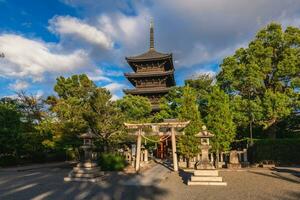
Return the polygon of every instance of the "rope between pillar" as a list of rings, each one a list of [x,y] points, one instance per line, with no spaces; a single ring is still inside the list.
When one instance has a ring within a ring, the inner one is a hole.
[[[160,139],[156,141],[157,140],[153,140],[149,138],[142,134],[140,135],[147,140],[157,143],[160,142],[167,140],[170,136],[165,137],[164,139]]]

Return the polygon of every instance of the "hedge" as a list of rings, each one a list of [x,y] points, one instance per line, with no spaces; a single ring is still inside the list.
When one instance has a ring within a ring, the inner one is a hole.
[[[293,164],[300,164],[300,138],[296,138],[294,139],[288,138],[290,139],[266,139],[256,140],[254,141],[254,145],[250,148],[249,149],[249,158],[252,163],[260,163],[267,160],[268,161],[272,161],[277,164],[285,165],[288,164],[288,165]]]
[[[126,166],[127,165],[126,161],[124,157],[120,155],[112,153],[105,153],[101,154],[99,161],[98,159],[98,164],[100,165],[102,170],[107,171],[118,171],[123,170]]]

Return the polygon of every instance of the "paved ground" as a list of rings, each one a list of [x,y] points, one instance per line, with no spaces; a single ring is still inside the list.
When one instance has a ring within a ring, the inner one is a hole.
[[[145,172],[149,176],[137,175],[129,175],[114,173],[107,174],[103,179],[103,181],[97,184],[76,182],[64,183],[62,178],[67,175],[70,169],[63,166],[59,166],[50,168],[32,169],[28,169],[24,171],[14,171],[12,170],[0,171],[0,199],[3,200],[15,199],[19,200],[26,199],[32,199],[36,200],[41,199],[131,199],[129,200],[142,199],[183,200],[187,199],[195,200],[224,199],[237,200],[244,199],[242,200],[277,199],[283,199],[292,200],[300,199],[300,178],[295,175],[299,175],[296,170],[284,168],[273,171],[269,170],[231,171],[221,171],[220,173],[229,186],[187,186],[185,183],[190,174],[182,171],[179,174],[171,172],[161,165],[158,165],[153,168]],[[133,184],[125,185],[131,180],[138,180]],[[142,177],[148,177],[145,182]],[[135,184],[138,182],[142,184]]]
[[[159,184],[162,181],[170,174],[170,169],[160,164],[155,165],[155,166],[141,174],[138,174],[138,175],[128,179],[123,182],[119,182],[123,185],[130,186],[150,186]]]

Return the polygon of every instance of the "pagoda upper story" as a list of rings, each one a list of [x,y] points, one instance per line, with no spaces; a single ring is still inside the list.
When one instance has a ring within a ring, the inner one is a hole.
[[[153,110],[158,110],[159,100],[163,95],[167,94],[171,87],[176,85],[174,77],[174,70],[172,55],[171,53],[169,54],[157,52],[154,47],[154,31],[153,24],[151,21],[150,28],[150,46],[149,50],[145,53],[136,56],[126,57],[127,62],[130,65],[134,72],[128,73],[124,73],[125,76],[131,83],[135,88],[133,89],[127,89],[123,91],[127,94],[138,95],[146,97],[151,101]]]

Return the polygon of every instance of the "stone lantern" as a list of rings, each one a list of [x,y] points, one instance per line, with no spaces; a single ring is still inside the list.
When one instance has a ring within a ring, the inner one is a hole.
[[[80,136],[81,139],[83,139],[83,144],[80,148],[84,151],[84,154],[82,158],[81,159],[81,164],[89,165],[91,166],[94,159],[93,156],[93,150],[95,149],[94,140],[97,137],[89,130],[88,132],[81,135]]]
[[[211,147],[209,143],[209,139],[213,137],[214,135],[207,130],[206,126],[202,126],[202,131],[199,132],[196,136],[200,138],[201,148],[201,158],[200,162],[197,163],[196,168],[199,169],[214,169],[214,167],[210,161],[209,158],[209,150]]]
[[[96,182],[100,180],[99,177],[104,174],[100,170],[100,168],[94,160],[93,152],[94,148],[95,150],[94,139],[97,138],[90,130],[88,132],[81,135],[80,136],[81,139],[83,139],[83,145],[80,147],[84,152],[83,156],[81,156],[80,161],[77,165],[68,175],[69,176],[64,178],[65,181],[85,181]]]
[[[215,170],[215,168],[209,160],[209,150],[211,147],[209,144],[209,140],[215,135],[206,130],[206,126],[202,126],[202,131],[199,132],[196,136],[200,137],[201,147],[201,155],[202,153],[201,159],[196,165],[196,169],[190,179],[187,184],[190,185],[213,185],[226,186],[227,184],[228,183],[222,181],[224,180],[219,175],[218,170]]]

